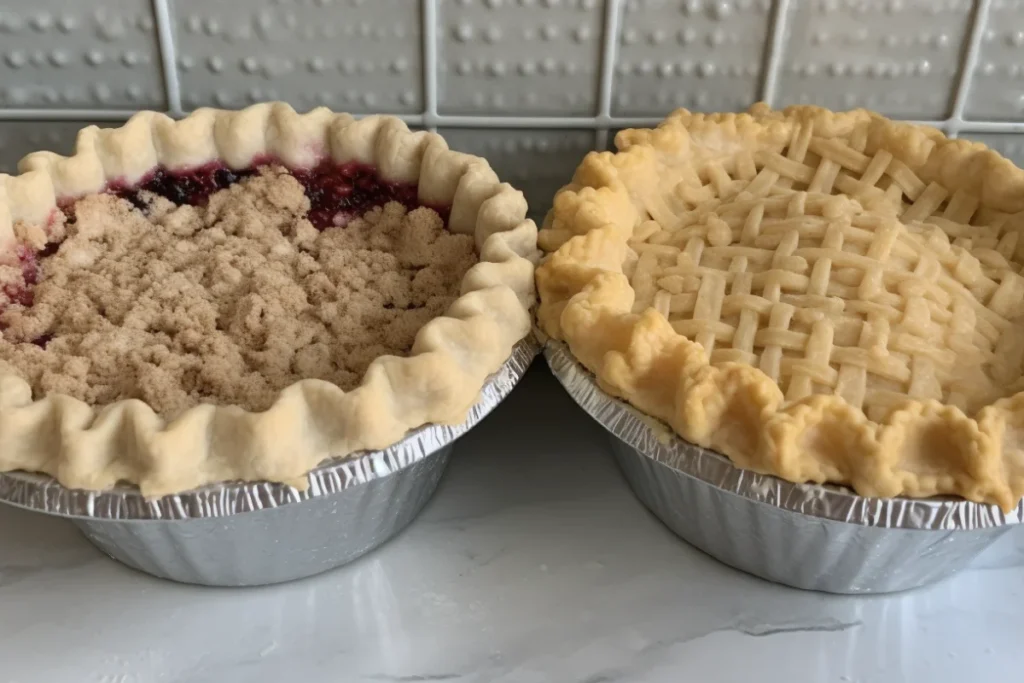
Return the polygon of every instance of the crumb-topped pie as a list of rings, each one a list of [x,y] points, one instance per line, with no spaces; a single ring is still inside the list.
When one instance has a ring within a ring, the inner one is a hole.
[[[924,497],[949,493],[1010,508],[1024,495],[1024,281],[1024,171],[979,143],[949,139],[935,129],[898,123],[864,110],[836,113],[810,106],[774,111],[759,104],[745,114],[695,114],[680,109],[653,130],[626,130],[617,135],[618,153],[591,153],[558,195],[538,239],[549,255],[537,271],[540,327],[551,337],[565,341],[574,355],[597,376],[603,388],[666,423],[688,441],[724,453],[739,466],[802,482],[846,484],[862,495]]]
[[[325,459],[388,446],[421,424],[461,422],[488,376],[506,362],[514,345],[529,333],[538,237],[521,193],[500,182],[484,159],[451,151],[437,134],[411,131],[397,118],[377,116],[360,119],[319,109],[300,115],[281,102],[235,111],[203,109],[178,122],[158,113],[140,112],[119,129],[84,128],[70,158],[40,151],[23,159],[18,176],[0,175],[0,470],[47,472],[67,487],[101,489],[129,481],[149,498],[226,480],[302,482],[305,474]]]

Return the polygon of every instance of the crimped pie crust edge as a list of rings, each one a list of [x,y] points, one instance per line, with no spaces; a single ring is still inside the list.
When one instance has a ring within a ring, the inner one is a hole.
[[[30,385],[16,375],[0,372],[0,471],[25,470],[47,473],[69,488],[107,489],[122,481],[137,484],[145,497],[155,497],[227,480],[286,482],[303,486],[305,474],[326,459],[388,447],[414,428],[428,423],[453,424],[463,420],[488,376],[499,369],[531,327],[537,231],[522,193],[499,181],[485,159],[452,151],[436,133],[413,132],[395,116],[371,116],[362,119],[320,108],[301,115],[284,103],[263,103],[238,111],[199,109],[179,122],[156,112],[139,112],[117,129],[84,128],[78,135],[75,154],[69,157],[39,151],[21,160],[19,176],[0,175],[0,252],[11,249],[18,224],[46,226],[61,200],[101,191],[113,183],[135,184],[156,167],[186,169],[217,161],[238,169],[271,157],[294,169],[311,166],[327,156],[340,164],[352,161],[373,165],[384,180],[417,183],[419,200],[425,205],[450,205],[449,230],[474,235],[480,259],[464,276],[459,297],[445,313],[420,329],[409,357],[382,356],[372,363],[359,387],[349,392],[322,380],[304,380],[287,387],[269,410],[255,414],[234,406],[199,405],[167,422],[138,399],[95,408],[66,395],[49,395],[33,402]]]
[[[580,164],[571,183],[558,192],[538,241],[549,254],[538,269],[538,326],[550,337],[566,342],[575,357],[594,373],[603,389],[666,423],[688,441],[724,453],[739,467],[778,475],[790,481],[847,484],[863,495],[924,497],[950,494],[1011,509],[1024,493],[1024,392],[997,400],[970,417],[957,407],[934,401],[909,400],[879,424],[838,396],[817,395],[785,405],[778,384],[756,367],[739,363],[710,363],[702,347],[676,332],[665,318],[652,309],[632,314],[633,290],[621,267],[639,212],[618,174],[645,171],[644,155],[679,154],[691,134],[714,141],[703,148],[720,150],[723,158],[734,148],[756,149],[788,138],[794,126],[812,121],[816,133],[837,135],[865,126],[868,138],[918,173],[921,179],[976,193],[988,206],[1013,215],[1024,210],[1024,172],[983,144],[947,139],[938,130],[898,123],[864,110],[841,113],[803,106],[777,111],[757,104],[746,114],[694,114],[680,109],[653,130],[631,130],[618,133],[619,153],[592,153]]]

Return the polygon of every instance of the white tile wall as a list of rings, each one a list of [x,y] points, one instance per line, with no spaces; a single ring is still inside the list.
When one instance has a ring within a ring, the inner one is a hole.
[[[987,24],[982,33],[979,53],[968,95],[966,114],[972,118],[1012,121],[1024,117],[1024,0],[995,0],[992,4]]]
[[[538,202],[547,201],[586,150],[607,145],[614,129],[652,124],[678,105],[697,110],[738,110],[761,98],[777,105],[808,101],[836,108],[865,106],[1017,150],[1024,116],[1024,0],[0,0],[0,171],[12,172],[19,156],[38,147],[70,152],[76,129],[88,121],[120,122],[137,108],[158,108],[176,116],[204,105],[234,107],[265,99],[284,99],[303,109],[322,104],[356,113],[397,112],[411,124],[442,130],[456,147],[483,154]]]
[[[441,113],[483,115],[493,114],[574,115],[591,116],[596,114],[604,1],[594,0],[563,0],[559,2],[544,2],[440,0],[438,32],[438,108]]]
[[[234,108],[266,100],[284,99],[305,110],[320,105],[353,112],[420,113],[423,108],[421,5],[407,0],[375,0],[361,3],[321,2],[282,3],[270,0],[247,0],[243,2],[212,2],[208,0],[170,0],[177,70],[183,108],[187,110],[202,106]]]
[[[682,2],[675,0],[627,0],[623,5],[612,109],[615,114],[657,116],[678,107],[708,111],[732,111],[746,109],[760,98],[762,59],[768,38],[772,3],[768,0],[737,0],[733,2]]]
[[[785,23],[785,40],[778,78],[778,100],[790,103],[816,103],[835,109],[869,108],[891,116],[920,119],[941,119],[950,115],[957,86],[964,43],[968,35],[973,5],[971,0],[874,0],[858,2],[839,2],[835,0],[799,0],[790,3]]]
[[[162,75],[153,7],[149,0],[94,0],[75,2],[64,0],[0,0],[0,108],[112,108],[128,110],[143,108],[166,108],[167,102]]]
[[[585,154],[594,147],[594,134],[588,130],[487,129],[452,128],[439,130],[452,148],[488,158],[499,177],[524,192],[535,218],[540,219],[548,207],[553,193],[559,187],[569,182],[574,170]]]

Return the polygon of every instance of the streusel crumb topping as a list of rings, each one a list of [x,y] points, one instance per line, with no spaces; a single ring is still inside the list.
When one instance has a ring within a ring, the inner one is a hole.
[[[178,206],[160,196],[146,195],[146,211],[107,193],[78,200],[66,237],[56,254],[44,260],[32,307],[12,304],[1,316],[0,369],[16,372],[32,385],[37,397],[52,392],[66,393],[96,406],[137,397],[168,418],[200,402],[238,405],[250,410],[264,410],[272,404],[280,390],[303,378],[320,378],[349,390],[358,385],[369,363],[383,354],[407,354],[421,325],[444,312],[459,293],[460,281],[476,260],[472,236],[449,234],[437,213],[423,207],[410,212],[397,202],[375,209],[344,227],[318,231],[306,218],[310,204],[299,182],[283,168],[273,168],[211,196],[207,206]]]

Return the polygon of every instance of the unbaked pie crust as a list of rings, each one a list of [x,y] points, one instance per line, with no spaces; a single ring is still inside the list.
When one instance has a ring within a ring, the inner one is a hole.
[[[372,116],[359,120],[321,108],[299,115],[286,104],[272,102],[237,111],[202,109],[177,122],[159,113],[140,112],[119,129],[85,128],[79,135],[74,156],[65,157],[46,152],[30,154],[20,163],[20,176],[0,175],[0,254],[11,260],[22,247],[19,237],[50,225],[65,202],[114,187],[134,186],[158,169],[185,170],[216,162],[235,170],[272,161],[293,169],[309,169],[324,159],[372,165],[384,181],[416,184],[419,204],[450,207],[448,230],[474,236],[479,259],[463,278],[460,295],[445,313],[422,326],[407,357],[383,356],[371,363],[360,386],[348,392],[322,380],[302,380],[286,388],[266,412],[249,412],[237,406],[200,404],[166,420],[139,399],[95,407],[65,395],[51,394],[34,399],[30,385],[15,373],[0,373],[0,471],[24,470],[48,473],[69,488],[104,489],[123,481],[137,484],[145,496],[154,497],[226,480],[264,480],[302,484],[306,473],[324,460],[393,444],[411,429],[429,423],[458,423],[476,400],[484,381],[507,360],[514,345],[529,334],[534,296],[534,264],[538,258],[536,225],[526,218],[527,205],[522,193],[500,182],[485,160],[450,150],[440,135],[412,131],[396,117]]]
[[[540,246],[551,254],[537,270],[540,327],[551,337],[566,341],[574,355],[596,375],[604,389],[665,422],[688,441],[724,453],[740,467],[779,475],[791,481],[846,484],[862,495],[923,497],[950,494],[1011,509],[1024,493],[1024,230],[1024,171],[979,143],[948,139],[937,130],[893,122],[865,110],[837,113],[809,106],[775,111],[759,104],[746,114],[674,113],[654,130],[627,130],[616,136],[619,153],[591,153],[559,194],[540,234]]]

